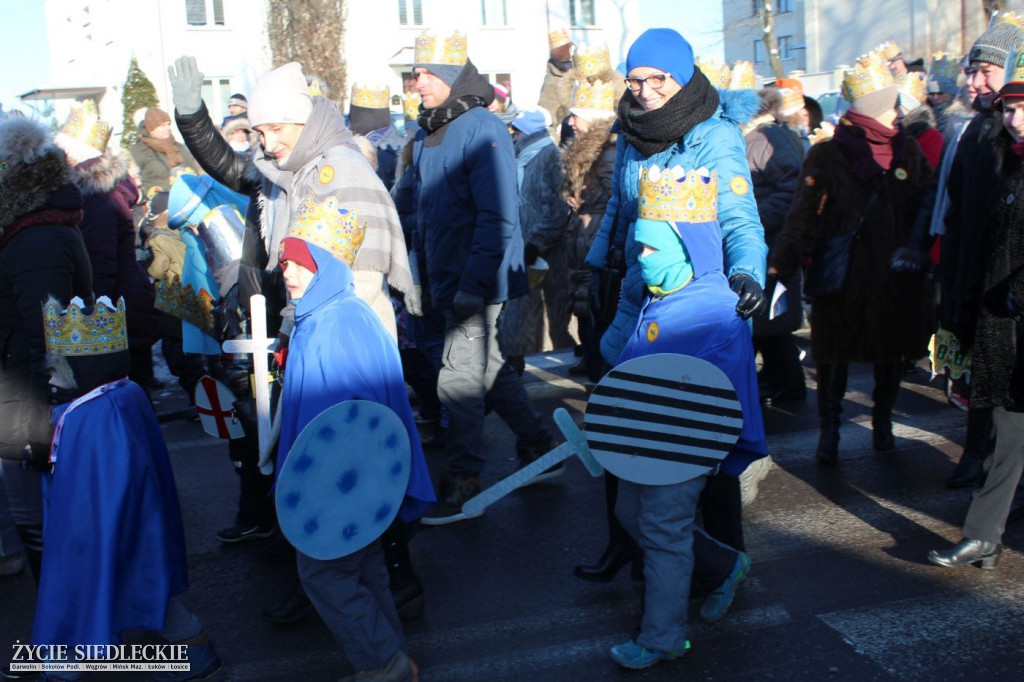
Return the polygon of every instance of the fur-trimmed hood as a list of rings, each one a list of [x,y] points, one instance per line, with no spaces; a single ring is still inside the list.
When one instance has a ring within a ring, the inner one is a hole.
[[[760,101],[756,90],[718,90],[722,118],[742,127],[758,113],[760,106]]]
[[[617,136],[610,132],[615,122],[615,118],[610,118],[605,121],[594,121],[587,131],[576,135],[563,154],[562,160],[565,182],[563,189],[563,197],[574,197],[578,200],[586,184],[588,173],[607,145],[614,145]]]
[[[105,155],[78,164],[73,170],[73,181],[78,187],[84,196],[109,193],[123,180],[128,176],[129,170],[127,162],[120,156],[111,157]]]
[[[71,169],[64,152],[54,144],[52,133],[40,123],[25,117],[10,117],[0,123],[0,201],[0,235],[20,217],[38,210],[46,205],[47,198],[71,179]]]

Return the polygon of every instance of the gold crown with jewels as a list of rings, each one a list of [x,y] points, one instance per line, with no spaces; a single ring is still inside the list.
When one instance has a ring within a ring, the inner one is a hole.
[[[730,79],[730,68],[726,65],[722,65],[712,59],[702,60],[697,58],[696,65],[707,78],[713,87],[720,89],[727,89]]]
[[[155,287],[156,295],[155,308],[195,326],[205,333],[211,334],[214,328],[213,299],[212,294],[201,288],[197,294],[191,284],[182,286],[179,275],[170,279],[166,279],[156,282]]]
[[[572,58],[573,66],[581,78],[589,78],[600,75],[611,69],[611,63],[609,49],[605,44],[593,46],[578,46]]]
[[[873,51],[878,53],[885,61],[891,61],[901,56],[901,50],[899,46],[895,41],[889,40],[878,45]]]
[[[736,61],[732,66],[728,82],[728,89],[733,90],[754,89],[757,87],[756,82],[756,72],[752,63],[748,61]]]
[[[679,166],[663,169],[653,166],[649,168],[641,168],[639,178],[640,191],[639,196],[639,217],[652,220],[697,223],[717,220],[718,186],[718,178],[716,170],[707,175],[706,169],[685,171]]]
[[[128,350],[125,301],[121,297],[116,306],[105,296],[98,299],[90,314],[85,311],[84,301],[77,297],[72,299],[65,311],[57,301],[51,299],[43,305],[44,329],[46,352],[53,355],[68,356],[89,356],[113,353]]]
[[[61,131],[65,135],[84,143],[99,151],[104,152],[111,136],[112,129],[111,125],[99,119],[97,108],[93,100],[86,100],[77,105],[74,105],[70,114]]]
[[[419,117],[419,109],[422,99],[418,93],[414,92],[407,92],[403,98],[403,108],[405,119],[414,120]]]
[[[604,112],[614,115],[616,103],[615,89],[612,83],[607,83],[597,79],[592,83],[585,80],[577,81],[576,89],[573,94],[570,109],[580,109]]]
[[[357,253],[365,237],[366,223],[360,225],[357,212],[339,207],[337,199],[332,196],[319,203],[312,197],[308,197],[303,200],[287,232],[287,237],[296,238],[323,248],[350,267],[353,265]]]
[[[910,96],[920,104],[925,102],[927,91],[927,78],[926,74],[919,72],[908,72],[908,73],[898,75],[895,80],[901,94]]]
[[[440,43],[437,36],[425,31],[415,39],[414,54],[414,64],[440,64],[458,66],[464,66],[468,60],[467,51],[467,40],[465,34],[456,31]]]
[[[568,44],[572,42],[568,32],[565,28],[558,28],[548,32],[549,48],[552,49]]]
[[[842,86],[842,92],[847,101],[851,102],[863,96],[895,84],[894,78],[882,56],[876,52],[872,52],[858,58],[852,69],[845,71]]]
[[[1007,75],[1005,79],[1005,84],[1014,83],[1016,84],[1024,82],[1024,48],[1012,55],[1008,64]]]
[[[368,85],[364,86],[357,83],[352,85],[350,106],[356,106],[375,109],[389,109],[390,101],[390,88],[386,85]]]
[[[1013,25],[1018,27],[1024,29],[1024,13],[1017,11],[1009,11],[1005,12],[1001,12],[993,16],[993,24],[1005,23]]]
[[[961,71],[961,59],[952,54],[940,52],[936,52],[931,57],[928,71],[928,75],[932,77],[942,77],[950,79],[955,83],[958,79]]]

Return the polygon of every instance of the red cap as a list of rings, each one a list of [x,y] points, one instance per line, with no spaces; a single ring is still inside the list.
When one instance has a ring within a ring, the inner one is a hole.
[[[311,272],[316,273],[318,269],[315,261],[308,247],[307,243],[303,240],[292,237],[288,237],[281,240],[279,260],[281,262],[290,261],[302,266]]]

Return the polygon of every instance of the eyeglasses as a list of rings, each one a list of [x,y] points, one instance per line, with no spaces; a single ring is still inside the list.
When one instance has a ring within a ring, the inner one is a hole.
[[[625,85],[629,88],[631,92],[639,92],[645,83],[654,90],[659,91],[665,85],[666,81],[671,75],[670,73],[664,73],[662,74],[654,74],[644,78],[632,78],[628,77],[624,79]]]

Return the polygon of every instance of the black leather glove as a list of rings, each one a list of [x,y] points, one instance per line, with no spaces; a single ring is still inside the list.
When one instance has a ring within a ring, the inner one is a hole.
[[[479,313],[484,309],[485,303],[484,298],[473,294],[469,294],[460,290],[456,292],[452,303],[453,309],[456,319],[463,320],[475,314]]]
[[[736,312],[744,319],[748,319],[762,310],[767,305],[767,298],[763,289],[752,276],[742,273],[738,273],[729,278],[730,288],[740,297],[736,307]]]
[[[539,248],[535,245],[528,242],[525,246],[524,252],[525,262],[528,267],[534,265],[540,254]]]

